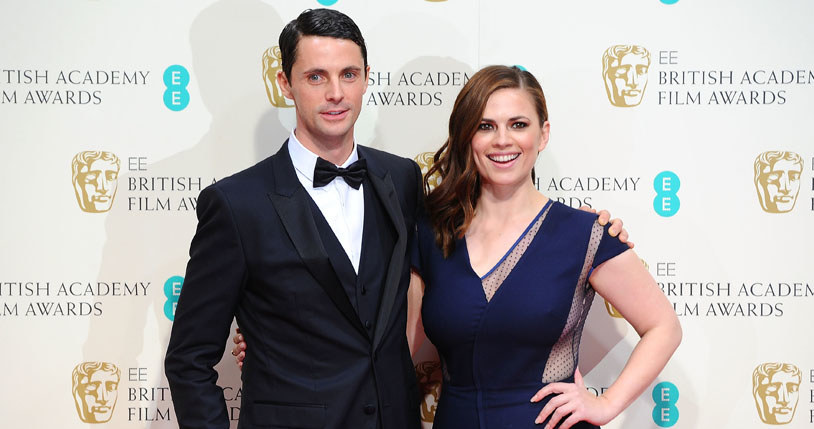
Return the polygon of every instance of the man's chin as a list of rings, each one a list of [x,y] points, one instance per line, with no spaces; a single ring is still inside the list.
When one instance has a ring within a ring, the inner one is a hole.
[[[791,210],[794,206],[794,200],[788,201],[779,201],[775,200],[774,204],[778,212],[786,212]]]
[[[790,421],[793,415],[793,410],[790,408],[775,408],[772,415],[778,423],[786,423]]]
[[[320,130],[321,138],[328,140],[343,140],[349,136],[350,136],[351,140],[353,139],[352,135],[353,127],[348,124],[343,122],[344,123],[339,123],[327,124]]]
[[[630,105],[638,105],[641,101],[641,94],[637,95],[625,95],[623,98],[625,102],[625,104]]]

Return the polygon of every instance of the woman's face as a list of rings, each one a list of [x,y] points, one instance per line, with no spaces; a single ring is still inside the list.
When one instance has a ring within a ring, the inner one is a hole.
[[[474,160],[483,185],[505,186],[521,184],[525,181],[530,183],[530,173],[534,166],[538,152],[543,150],[548,141],[549,133],[549,123],[542,124],[529,93],[523,89],[508,88],[495,91],[488,99],[481,121],[471,143]]]

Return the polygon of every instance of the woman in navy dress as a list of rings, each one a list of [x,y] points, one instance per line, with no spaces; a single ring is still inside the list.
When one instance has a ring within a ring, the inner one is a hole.
[[[461,90],[450,117],[449,138],[435,156],[433,166],[425,177],[427,218],[419,224],[416,237],[415,272],[411,306],[414,313],[423,288],[422,316],[412,318],[438,350],[442,361],[443,381],[433,429],[469,428],[532,428],[543,422],[546,428],[594,428],[611,420],[645,390],[660,372],[680,342],[681,329],[672,308],[635,253],[596,222],[596,215],[553,202],[536,190],[533,181],[533,166],[550,138],[544,94],[534,76],[515,67],[491,66],[477,72]],[[618,379],[598,398],[586,390],[577,367],[580,337],[595,291],[609,301],[642,336]],[[439,174],[442,182],[433,189],[429,186],[432,174]]]
[[[612,420],[651,384],[679,344],[682,331],[672,308],[634,252],[597,223],[596,215],[555,203],[537,191],[533,183],[533,168],[538,154],[548,143],[550,127],[542,88],[532,75],[515,67],[490,66],[474,74],[458,95],[450,118],[448,139],[435,156],[434,164],[425,177],[427,217],[419,223],[414,242],[414,265],[409,300],[408,336],[414,351],[418,349],[424,332],[438,350],[442,361],[443,381],[433,429],[484,429],[533,428],[545,423],[545,428],[595,428]],[[614,306],[642,337],[616,381],[598,397],[588,392],[577,367],[580,335],[596,291]],[[246,345],[239,334],[233,352],[240,365]],[[441,184],[431,190],[433,174],[441,175]]]

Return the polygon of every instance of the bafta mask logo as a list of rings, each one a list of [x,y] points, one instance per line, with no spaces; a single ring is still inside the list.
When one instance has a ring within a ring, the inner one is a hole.
[[[423,400],[421,404],[420,414],[423,422],[432,423],[436,412],[437,406],[440,396],[441,383],[442,379],[441,372],[441,364],[437,361],[425,361],[418,364],[415,368]]]
[[[774,151],[766,151],[757,157],[754,164],[754,181],[760,203],[763,210],[769,213],[783,213],[791,211],[795,206],[801,183],[801,174],[804,167],[802,158],[794,152]]]
[[[100,213],[109,211],[111,207],[116,194],[120,167],[120,160],[114,153],[102,151],[83,151],[74,156],[72,163],[72,180],[78,204],[81,210],[90,213]]]
[[[651,61],[649,52],[646,48],[636,45],[615,45],[608,48],[603,55],[603,77],[608,98],[611,104],[618,107],[632,107],[640,104],[648,81],[648,71]]]
[[[81,421],[88,423],[104,423],[110,420],[117,401],[120,370],[116,365],[106,362],[85,362],[76,366],[73,371],[72,391],[78,415]]]
[[[802,374],[798,367],[792,364],[784,363],[764,363],[755,368],[753,375],[753,394],[759,417],[764,423],[774,425],[788,424],[793,419],[799,397],[799,390]]]
[[[268,98],[272,105],[279,108],[285,108],[294,107],[293,101],[286,99],[280,89],[276,78],[278,71],[282,71],[282,61],[281,50],[277,45],[268,49],[264,52],[262,60],[263,70],[263,77]]]
[[[424,152],[417,155],[414,159],[419,166],[421,170],[422,176],[426,175],[434,162],[433,158],[435,154],[434,152]],[[440,184],[441,180],[440,176],[436,171],[430,179],[429,182],[431,189],[433,189]]]
[[[615,318],[623,318],[622,314],[609,302],[606,300],[604,300],[605,306],[607,311],[609,315]]]

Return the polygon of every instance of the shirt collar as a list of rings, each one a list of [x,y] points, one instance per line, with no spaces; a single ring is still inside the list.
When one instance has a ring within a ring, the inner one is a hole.
[[[294,167],[298,172],[312,182],[316,161],[318,156],[301,144],[295,135],[295,131],[292,131],[289,138],[288,151]],[[352,163],[359,159],[356,145],[354,140],[352,152],[347,160],[339,166],[345,168]]]

